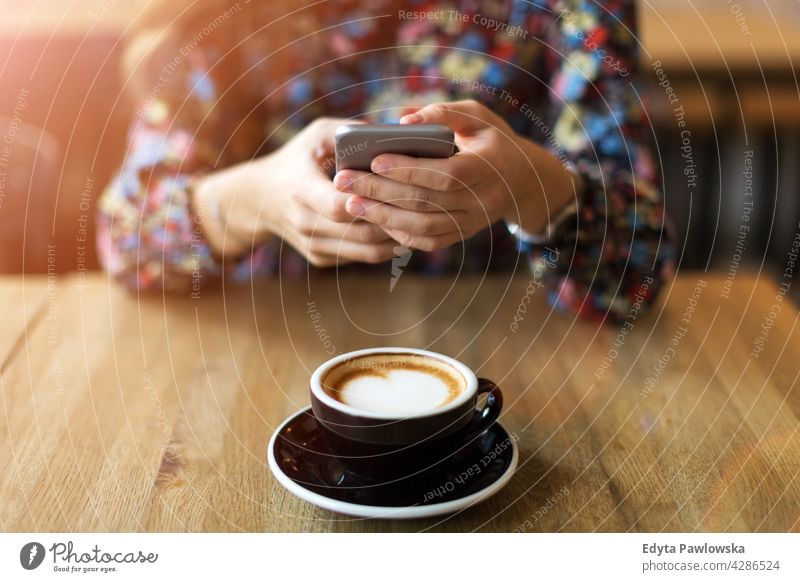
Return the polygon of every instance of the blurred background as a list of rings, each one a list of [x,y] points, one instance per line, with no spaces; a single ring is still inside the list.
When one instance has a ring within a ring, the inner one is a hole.
[[[639,24],[646,97],[663,169],[666,206],[678,230],[681,267],[729,270],[734,263],[775,273],[782,270],[800,219],[800,89],[793,63],[800,59],[800,3],[796,0],[647,0],[639,3]],[[0,259],[0,273],[62,272],[98,266],[93,243],[94,202],[122,159],[131,106],[122,95],[121,57],[127,33],[147,0],[0,0]],[[675,95],[671,103],[653,64],[659,62]],[[680,128],[675,106],[683,107],[686,125]],[[745,213],[751,230],[743,238],[740,228]],[[744,196],[749,185],[753,196]]]

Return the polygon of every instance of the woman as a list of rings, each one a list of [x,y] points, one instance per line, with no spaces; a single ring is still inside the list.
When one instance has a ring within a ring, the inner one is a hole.
[[[100,199],[98,248],[105,267],[129,286],[140,289],[189,289],[223,275],[240,278],[261,274],[300,274],[307,268],[389,269],[393,256],[409,261],[404,270],[431,273],[508,271],[525,259],[557,307],[589,316],[621,318],[655,295],[672,266],[655,165],[645,139],[644,114],[633,84],[637,55],[633,2],[518,0],[442,2],[352,1],[323,0],[313,3],[208,2],[155,4],[128,55],[138,107],[122,171]],[[372,173],[344,171],[332,178],[334,128],[355,119],[375,122],[440,123],[453,127],[460,152],[445,161],[384,154],[373,161]]]

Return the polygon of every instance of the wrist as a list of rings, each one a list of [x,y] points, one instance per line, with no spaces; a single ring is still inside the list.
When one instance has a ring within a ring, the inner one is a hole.
[[[206,176],[198,181],[193,190],[192,202],[207,241],[218,256],[240,256],[250,253],[254,247],[264,243],[270,236],[270,232],[260,218],[264,208],[251,208],[261,194],[254,191],[257,183],[251,163],[247,162]]]
[[[275,214],[277,210],[272,203],[275,198],[264,192],[265,177],[272,173],[263,167],[268,158],[261,158],[236,165],[225,171],[219,186],[219,198],[221,214],[233,235],[247,240],[251,247],[258,246],[264,243],[276,232],[279,221]]]
[[[506,223],[515,225],[519,230],[538,236],[545,236],[555,221],[561,218],[567,210],[573,208],[577,202],[581,186],[581,180],[579,175],[548,150],[524,137],[519,137],[520,147],[524,154],[524,158],[520,166],[526,170],[521,175],[514,190],[514,198],[504,216]]]

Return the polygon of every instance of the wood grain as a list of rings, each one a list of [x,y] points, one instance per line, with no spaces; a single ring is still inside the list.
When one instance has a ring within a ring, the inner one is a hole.
[[[0,299],[3,303],[0,312],[0,368],[4,367],[7,362],[24,346],[25,331],[31,321],[44,315],[48,284],[46,277],[38,276],[19,277],[13,276],[0,276]]]
[[[21,280],[0,279],[3,329],[0,352],[3,356],[0,458],[0,527],[6,531],[795,531],[800,530],[800,390],[800,347],[796,309],[767,280],[739,275],[726,298],[721,277],[689,273],[676,277],[653,310],[636,316],[627,335],[618,325],[581,321],[552,312],[535,290],[516,332],[509,326],[530,283],[525,279],[461,278],[456,282],[405,276],[390,294],[387,279],[324,277],[299,282],[271,281],[204,291],[198,300],[129,294],[99,275],[21,289]],[[520,438],[521,466],[507,488],[487,502],[454,516],[407,522],[355,519],[318,509],[286,492],[272,477],[265,463],[265,444],[285,416],[308,404],[307,379],[314,368],[335,352],[382,345],[425,347],[453,355],[502,386],[507,401],[501,421]],[[757,357],[752,348],[775,304],[781,305]]]

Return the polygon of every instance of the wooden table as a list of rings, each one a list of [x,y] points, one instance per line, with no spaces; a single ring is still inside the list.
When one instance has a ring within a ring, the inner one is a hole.
[[[7,531],[474,531],[800,531],[800,389],[800,339],[795,308],[766,279],[738,274],[726,299],[723,277],[687,272],[672,282],[655,310],[636,317],[629,333],[551,313],[537,291],[515,333],[510,326],[529,281],[505,278],[442,280],[403,278],[390,295],[387,280],[323,277],[301,282],[266,281],[201,293],[199,299],[131,295],[101,276],[0,279],[0,388],[0,529]],[[309,372],[328,357],[327,353],[379,345],[420,346],[454,355],[502,385],[507,400],[502,422],[520,438],[521,466],[507,488],[483,504],[452,517],[406,522],[355,519],[313,507],[288,493],[270,476],[264,451],[275,426],[306,403]],[[768,334],[758,358],[750,352],[762,332]],[[781,312],[764,326],[774,303]]]

